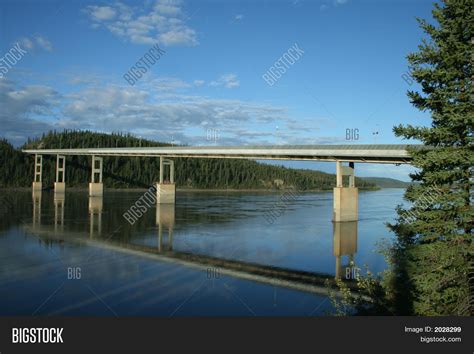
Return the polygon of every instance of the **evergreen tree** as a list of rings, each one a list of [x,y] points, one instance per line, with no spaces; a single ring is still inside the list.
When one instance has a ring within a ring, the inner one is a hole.
[[[418,51],[407,56],[411,76],[420,86],[420,92],[413,90],[407,92],[412,104],[421,111],[427,111],[431,114],[432,122],[430,127],[419,127],[410,125],[393,127],[397,136],[421,141],[425,147],[410,151],[413,157],[413,165],[420,169],[410,177],[417,183],[408,188],[405,195],[411,206],[407,208],[398,207],[398,222],[390,227],[396,232],[398,242],[393,250],[395,302],[399,304],[398,312],[425,315],[466,315],[472,312],[472,301],[470,304],[469,273],[472,269],[473,249],[472,237],[473,217],[472,194],[474,157],[473,134],[474,121],[472,64],[473,60],[474,30],[474,0],[446,0],[439,4],[435,4],[432,12],[436,25],[422,19],[417,20],[427,36],[418,47]]]

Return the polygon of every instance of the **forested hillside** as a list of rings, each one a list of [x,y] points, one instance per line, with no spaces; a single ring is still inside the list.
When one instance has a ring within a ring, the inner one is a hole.
[[[409,187],[412,183],[410,182],[406,182],[395,179],[390,178],[378,177],[364,177],[363,179],[367,182],[369,182],[373,183],[382,188],[405,188]]]
[[[317,171],[289,169],[245,160],[175,158],[177,187],[229,189],[266,189],[285,188],[292,186],[305,190],[318,189],[331,189],[335,184],[335,175]],[[0,187],[29,187],[33,179],[33,157],[21,153],[22,148],[61,148],[167,146],[167,144],[137,138],[130,135],[116,134],[106,134],[84,131],[65,131],[61,133],[51,132],[37,139],[31,140],[17,150],[5,140],[0,141]],[[158,180],[159,172],[159,159],[140,157],[104,157],[104,182],[106,187],[125,188],[148,187]],[[66,180],[68,187],[86,186],[90,179],[90,157],[73,156],[67,157]],[[53,186],[55,172],[55,156],[43,156],[43,187]],[[357,178],[356,185],[361,188],[375,188],[375,184]]]

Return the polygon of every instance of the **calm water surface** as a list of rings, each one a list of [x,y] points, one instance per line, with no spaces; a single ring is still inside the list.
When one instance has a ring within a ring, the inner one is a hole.
[[[304,271],[332,278],[338,273],[342,277],[351,257],[360,268],[366,265],[374,272],[382,271],[386,266],[382,255],[376,252],[380,243],[393,237],[385,225],[395,217],[395,207],[402,202],[403,189],[384,189],[374,192],[359,192],[359,221],[335,227],[332,222],[332,193],[306,193],[289,202],[281,216],[270,224],[263,215],[279,201],[280,195],[271,193],[178,192],[176,204],[150,208],[144,216],[132,226],[121,216],[144,192],[106,192],[103,199],[89,198],[86,192],[70,192],[55,198],[54,193],[45,192],[32,196],[32,192],[3,193],[3,204],[0,211],[0,315],[183,316],[287,316],[317,316],[327,314],[331,309],[330,302],[325,295],[293,289],[224,272],[201,264],[205,259],[230,261],[245,273],[250,263],[252,269],[276,267],[288,273]]]

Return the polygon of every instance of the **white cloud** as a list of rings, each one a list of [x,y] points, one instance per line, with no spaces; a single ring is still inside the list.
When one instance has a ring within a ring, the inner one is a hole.
[[[235,15],[234,19],[237,21],[239,21],[243,20],[244,16],[245,15],[240,14],[236,14],[238,15]]]
[[[148,92],[161,91],[161,92],[168,91],[174,91],[182,89],[186,89],[192,87],[192,84],[186,82],[182,80],[177,78],[165,77],[159,77],[161,78],[150,79],[145,82],[143,86],[147,89]]]
[[[218,80],[212,81],[208,84],[214,87],[223,86],[227,88],[233,88],[238,87],[240,86],[240,82],[237,78],[237,74],[228,73],[230,74],[225,74],[220,76]]]
[[[194,45],[197,44],[195,31],[189,28],[182,28],[178,30],[177,28],[173,28],[164,33],[160,34],[158,38],[160,43],[164,43],[165,45],[169,45],[190,44]]]
[[[32,40],[28,38],[24,37],[25,38],[22,38],[18,41],[22,47],[24,47],[30,50],[32,50],[34,48],[34,44]]]
[[[40,49],[48,51],[52,51],[53,49],[52,43],[45,37],[40,35],[37,35],[30,38],[26,37],[20,38],[18,41],[22,47],[24,47],[30,50]]]
[[[34,39],[36,39],[36,44],[37,42],[38,46],[45,50],[50,51],[52,51],[52,46],[51,42],[44,37],[40,36],[38,36]]]
[[[177,45],[188,45],[193,46],[198,44],[196,31],[188,26],[185,22],[183,12],[181,6],[181,2],[177,0],[157,0],[153,6],[145,6],[145,9],[138,9],[119,3],[109,6],[104,7],[96,6],[88,6],[84,10],[92,21],[93,28],[105,28],[115,35],[136,44],[145,44],[149,45],[157,42],[161,44],[170,46]]]
[[[87,129],[106,132],[125,131],[148,138],[164,141],[169,141],[172,137],[177,144],[208,144],[206,137],[206,129],[210,127],[218,129],[222,132],[221,144],[271,143],[272,134],[264,130],[273,125],[274,120],[283,120],[287,116],[286,108],[259,103],[232,99],[216,99],[203,96],[189,94],[188,91],[204,85],[205,80],[196,80],[188,82],[172,77],[148,78],[142,81],[139,88],[125,85],[99,84],[81,85],[74,92],[64,97],[60,120],[56,123],[58,128]]]
[[[320,7],[320,11],[326,11],[331,6],[336,7],[344,5],[348,3],[350,1],[348,0],[333,0],[332,3],[329,2],[321,4]]]
[[[52,124],[38,117],[50,117],[54,116],[53,108],[59,103],[59,95],[55,90],[47,86],[41,85],[17,86],[11,81],[4,78],[0,80],[0,105],[2,108],[0,111],[1,135],[9,139],[14,145],[18,145],[24,142],[29,137],[33,137],[54,128]]]
[[[109,6],[97,6],[91,5],[86,8],[86,9],[91,17],[92,18],[97,21],[108,20],[109,20],[113,19],[116,15],[116,10]]]
[[[221,138],[218,144],[227,145],[265,144],[288,143],[312,142],[322,120],[312,119],[302,122],[289,117],[287,108],[267,103],[247,101],[235,99],[217,99],[188,93],[197,88],[204,80],[188,82],[172,77],[146,78],[135,88],[125,84],[111,84],[109,80],[98,77],[84,77],[82,81],[77,77],[68,78],[75,84],[68,94],[60,94],[46,86],[30,86],[22,87],[5,80],[0,81],[0,104],[3,111],[0,116],[3,125],[2,135],[21,144],[28,137],[35,137],[45,131],[53,129],[86,129],[105,132],[122,131],[161,141],[170,141],[172,136],[176,144],[208,145],[207,128],[219,129]],[[320,137],[321,142],[331,142],[331,138]],[[275,125],[280,127],[277,138],[275,134]]]
[[[181,1],[173,1],[165,0],[163,1],[159,1],[155,4],[154,9],[159,13],[169,15],[177,15],[181,13],[181,8],[177,5],[180,5]]]

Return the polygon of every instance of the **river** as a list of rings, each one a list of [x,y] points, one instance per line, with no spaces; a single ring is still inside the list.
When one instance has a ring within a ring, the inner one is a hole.
[[[331,303],[324,291],[298,284],[299,277],[347,277],[350,259],[359,268],[367,267],[374,272],[383,271],[387,266],[382,255],[377,251],[383,242],[394,238],[385,224],[395,219],[395,205],[402,203],[403,189],[383,189],[359,193],[359,222],[332,224],[332,192],[301,193],[279,204],[281,194],[260,192],[177,192],[176,205],[153,206],[132,226],[122,215],[142,196],[144,192],[106,191],[103,198],[89,198],[86,192],[68,192],[58,196],[45,191],[32,196],[31,191],[2,192],[0,232],[0,315],[123,316],[324,316],[331,312]],[[269,219],[267,212],[277,208],[277,217]]]

